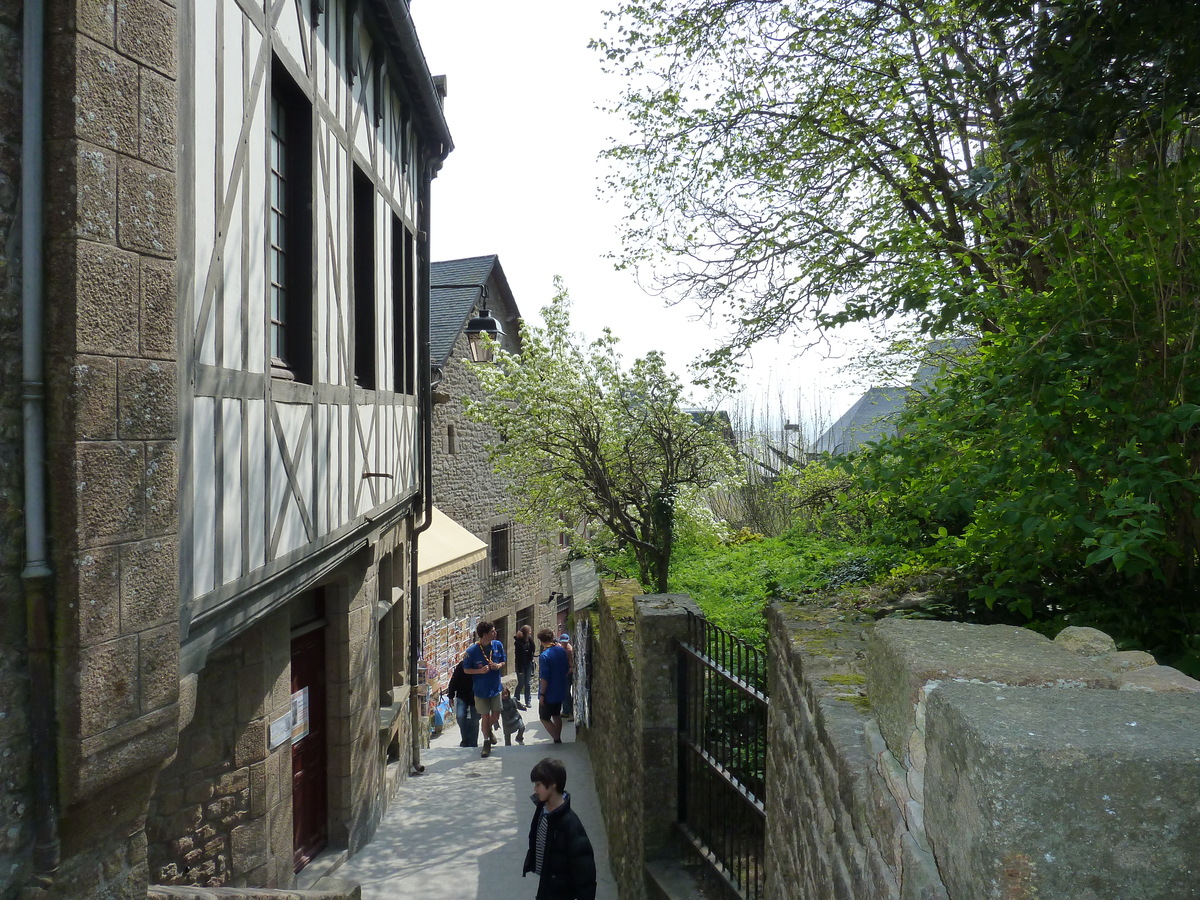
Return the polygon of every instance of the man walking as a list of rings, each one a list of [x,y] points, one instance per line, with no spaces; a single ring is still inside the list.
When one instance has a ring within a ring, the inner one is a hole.
[[[473,687],[473,678],[464,671],[464,664],[461,660],[456,666],[449,681],[447,695],[454,705],[454,710],[460,733],[460,747],[477,747],[479,735],[479,714],[475,706]]]
[[[484,743],[480,757],[488,757],[495,742],[493,731],[502,711],[502,669],[507,659],[502,642],[496,639],[496,629],[491,621],[483,620],[478,623],[477,630],[478,641],[469,647],[463,659],[465,673],[473,676],[473,682],[476,708],[480,714]]]
[[[568,660],[566,651],[556,642],[554,632],[547,627],[538,632],[538,639],[542,649],[539,659],[539,718],[555,743],[561,743],[562,718],[561,716],[562,704],[568,688]]]
[[[517,685],[514,695],[518,708],[524,710],[531,706],[531,683],[533,662],[535,650],[531,627],[525,624],[518,632],[514,639],[514,655],[517,671]],[[520,703],[524,696],[524,704]]]

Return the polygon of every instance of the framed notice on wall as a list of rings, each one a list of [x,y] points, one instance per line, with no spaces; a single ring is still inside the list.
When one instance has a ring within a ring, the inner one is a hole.
[[[309,735],[309,688],[305,686],[291,695],[291,707],[292,723],[291,740],[294,744]]]

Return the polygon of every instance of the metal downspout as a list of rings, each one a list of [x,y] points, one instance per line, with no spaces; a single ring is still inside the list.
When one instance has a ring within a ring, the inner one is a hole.
[[[411,740],[412,752],[412,769],[421,771],[419,734],[422,711],[418,702],[417,683],[421,631],[418,543],[416,537],[430,526],[432,519],[432,403],[430,335],[429,330],[431,269],[429,233],[431,182],[438,163],[431,161],[425,163],[419,200],[418,243],[418,309],[419,323],[418,388],[423,429],[422,448],[422,483],[419,504],[423,520],[414,527],[412,536],[413,546],[410,578],[409,627],[410,681],[413,691]]]
[[[30,713],[35,832],[34,858],[34,885],[49,887],[60,862],[61,852],[58,830],[57,751],[55,729],[56,696],[54,682],[52,573],[47,560],[43,358],[43,181],[44,6],[42,0],[26,0],[23,13],[21,194],[22,376],[25,518],[25,560],[22,575],[26,607],[30,684]]]

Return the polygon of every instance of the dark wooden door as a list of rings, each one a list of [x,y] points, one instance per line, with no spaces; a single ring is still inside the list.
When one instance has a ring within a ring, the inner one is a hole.
[[[328,838],[327,809],[327,750],[325,726],[325,663],[324,642],[325,632],[323,628],[294,639],[291,646],[291,686],[294,710],[300,719],[292,743],[294,863],[294,871],[299,872],[326,846]],[[303,720],[307,720],[307,734],[299,736],[304,731]]]

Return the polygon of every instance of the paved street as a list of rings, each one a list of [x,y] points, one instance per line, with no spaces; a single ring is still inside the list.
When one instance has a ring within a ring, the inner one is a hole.
[[[520,877],[533,805],[528,771],[544,756],[561,757],[568,771],[567,788],[573,807],[585,825],[595,851],[598,871],[597,900],[617,900],[617,891],[608,864],[607,843],[594,788],[587,746],[574,742],[574,725],[565,724],[562,744],[553,746],[532,712],[526,712],[526,745],[498,746],[487,760],[479,757],[479,748],[459,748],[458,727],[450,726],[422,756],[426,773],[410,777],[400,788],[371,844],[332,875],[361,883],[363,900],[393,900],[410,897],[425,900],[532,900],[537,890],[537,876]]]

